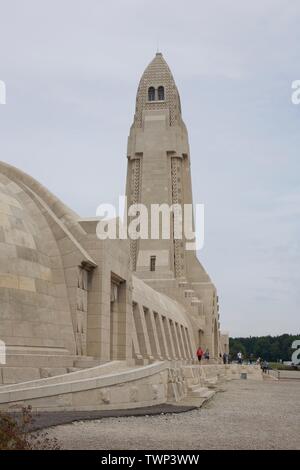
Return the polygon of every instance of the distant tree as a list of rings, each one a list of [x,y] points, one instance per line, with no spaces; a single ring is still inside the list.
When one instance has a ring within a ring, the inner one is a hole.
[[[289,361],[291,358],[293,351],[291,347],[293,341],[300,338],[300,334],[298,335],[283,334],[283,335],[273,337],[269,335],[268,336],[254,337],[247,337],[229,338],[230,355],[234,360],[239,350],[241,351],[245,359],[249,359],[251,354],[256,358],[260,357],[271,362],[276,362],[279,360]]]
[[[233,340],[231,337],[230,340],[229,345],[230,355],[232,360],[235,360],[237,357],[238,352],[241,352],[245,358],[246,354],[247,355],[245,346],[239,339]]]

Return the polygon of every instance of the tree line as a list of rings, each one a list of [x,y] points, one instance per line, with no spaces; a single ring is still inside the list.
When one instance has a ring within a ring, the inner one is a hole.
[[[270,362],[276,362],[281,360],[289,362],[294,351],[291,348],[293,341],[300,338],[300,334],[298,335],[283,334],[279,336],[269,336],[254,337],[256,336],[245,337],[229,338],[229,346],[230,356],[232,360],[235,360],[238,352],[240,351],[243,355],[244,359],[257,358],[259,357]]]

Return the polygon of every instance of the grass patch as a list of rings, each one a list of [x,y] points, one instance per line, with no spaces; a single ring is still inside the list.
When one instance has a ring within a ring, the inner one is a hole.
[[[269,365],[271,369],[278,370],[286,370],[291,371],[296,370],[300,370],[300,367],[298,366],[287,365],[279,363],[274,362],[270,362]]]

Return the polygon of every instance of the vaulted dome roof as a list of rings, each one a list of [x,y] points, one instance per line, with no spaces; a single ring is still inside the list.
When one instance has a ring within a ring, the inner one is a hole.
[[[57,241],[54,236],[49,222],[45,216],[45,207],[39,204],[31,188],[25,186],[24,181],[30,178],[13,168],[0,162],[0,340],[5,342],[9,350],[28,351],[74,351],[74,337],[67,289],[64,278],[62,258]],[[22,183],[20,175],[25,176]],[[31,179],[33,188],[35,181]]]

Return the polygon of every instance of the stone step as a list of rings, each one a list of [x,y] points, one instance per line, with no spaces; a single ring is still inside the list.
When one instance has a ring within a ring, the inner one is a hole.
[[[42,378],[53,377],[66,374],[68,372],[66,368],[40,368],[40,377]]]
[[[199,380],[198,382],[194,384],[188,385],[188,391],[191,391],[199,389],[199,387],[203,386],[201,385],[203,384],[199,383]]]
[[[38,386],[59,384],[66,383],[78,380],[83,380],[95,377],[123,372],[129,369],[125,361],[114,361],[92,368],[71,368],[65,374],[45,377],[41,378],[40,369],[34,368],[8,368],[0,370],[0,386],[1,391],[5,390],[6,391],[16,390],[24,388],[24,382],[26,382],[26,388],[34,388]]]
[[[218,384],[218,379],[216,378],[208,378],[210,379],[205,379],[203,380],[203,384],[209,388],[216,388]]]
[[[83,369],[95,367],[99,365],[105,364],[105,363],[109,361],[100,361],[99,359],[92,357],[81,357],[73,361],[73,363],[72,366],[79,369]]]
[[[201,406],[208,400],[204,398],[203,398],[188,396],[187,396],[181,400],[180,401],[178,404],[180,405],[178,406],[192,406],[197,408],[201,408]],[[172,403],[173,405],[173,402]]]
[[[76,367],[68,367],[67,369],[67,373],[77,372],[77,371],[81,370],[80,368]]]
[[[76,372],[82,369],[71,367],[9,367],[0,367],[0,385],[9,385],[35,380],[43,379],[60,376],[73,372]]]
[[[41,368],[39,367],[48,368],[65,368],[74,366],[74,362],[75,356],[67,355],[54,355],[46,354],[48,355],[36,354],[6,354],[6,363],[0,366],[4,368],[15,367],[22,368],[20,367]]]
[[[195,397],[208,399],[212,397],[215,393],[216,392],[205,387],[199,387],[198,389],[190,390],[188,392],[188,397]]]
[[[215,384],[217,384],[218,380],[218,377],[208,377],[204,378],[204,381],[208,383]]]

